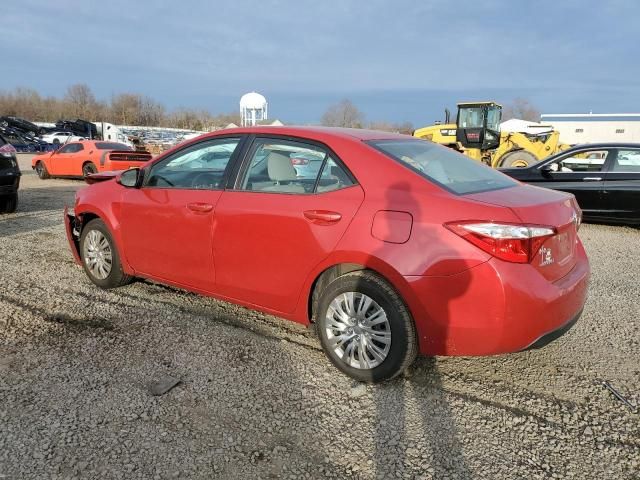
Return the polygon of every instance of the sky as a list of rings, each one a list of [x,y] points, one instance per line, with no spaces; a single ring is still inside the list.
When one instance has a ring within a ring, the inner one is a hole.
[[[99,99],[107,100],[116,93],[132,92],[150,96],[170,109],[181,107],[203,108],[219,114],[239,110],[239,97],[250,90],[262,93],[268,100],[270,117],[289,123],[316,123],[330,105],[346,98],[355,103],[368,121],[411,122],[418,127],[442,119],[445,106],[454,111],[457,101],[494,100],[507,104],[519,97],[527,99],[543,113],[619,113],[640,112],[640,63],[637,59],[640,46],[640,1],[557,0],[553,1],[441,0],[335,0],[131,1],[20,0],[3,2],[0,29],[0,51],[3,61],[0,90],[10,90],[19,86],[33,88],[43,95],[62,96],[69,85],[85,82]]]

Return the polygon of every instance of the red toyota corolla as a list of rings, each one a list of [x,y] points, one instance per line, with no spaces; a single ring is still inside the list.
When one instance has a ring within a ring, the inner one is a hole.
[[[419,353],[426,355],[493,355],[542,346],[568,330],[579,317],[586,299],[589,264],[577,232],[582,215],[572,195],[528,186],[444,147],[407,136],[364,130],[280,127],[223,130],[180,145],[139,168],[90,176],[91,185],[77,194],[74,210],[65,215],[69,240],[75,257],[93,283],[103,288],[122,286],[135,277],[144,277],[267,312],[305,324],[315,322],[325,354],[340,370],[361,381],[385,381],[403,371]],[[309,160],[307,168],[295,168],[301,158]]]

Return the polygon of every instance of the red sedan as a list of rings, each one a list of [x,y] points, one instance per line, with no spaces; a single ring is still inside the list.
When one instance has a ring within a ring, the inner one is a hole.
[[[411,137],[380,132],[348,129],[262,127],[219,131],[178,146],[140,168],[91,176],[95,183],[77,193],[74,211],[65,215],[71,250],[92,282],[105,289],[125,285],[134,277],[144,277],[232,302],[306,324],[315,323],[325,353],[340,370],[359,380],[376,382],[394,377],[411,364],[418,352],[425,355],[493,355],[542,346],[565,332],[579,317],[586,299],[590,265],[577,233],[582,215],[572,195],[525,185],[449,149]],[[321,158],[318,169],[296,170],[295,158]]]
[[[131,167],[140,166],[152,158],[151,154],[147,152],[135,152],[130,146],[117,142],[84,140],[65,144],[55,151],[38,154],[32,158],[32,167],[41,179],[47,179],[51,177],[84,177],[99,172],[127,169]]]

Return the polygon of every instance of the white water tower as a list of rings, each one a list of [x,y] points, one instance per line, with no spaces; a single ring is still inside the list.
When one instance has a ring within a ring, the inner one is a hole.
[[[255,92],[251,92],[242,96],[240,100],[240,106],[241,122],[242,126],[255,126],[257,122],[268,119],[268,106],[265,96]]]

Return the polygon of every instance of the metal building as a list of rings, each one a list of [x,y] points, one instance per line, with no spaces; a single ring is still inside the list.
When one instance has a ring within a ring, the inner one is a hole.
[[[560,139],[562,143],[575,144],[605,142],[640,142],[640,113],[614,114],[545,114],[541,115],[542,123],[549,124],[560,132]]]
[[[265,97],[258,93],[254,92],[250,92],[242,96],[240,100],[240,108],[241,122],[242,126],[255,126],[258,122],[268,119],[268,105]]]

